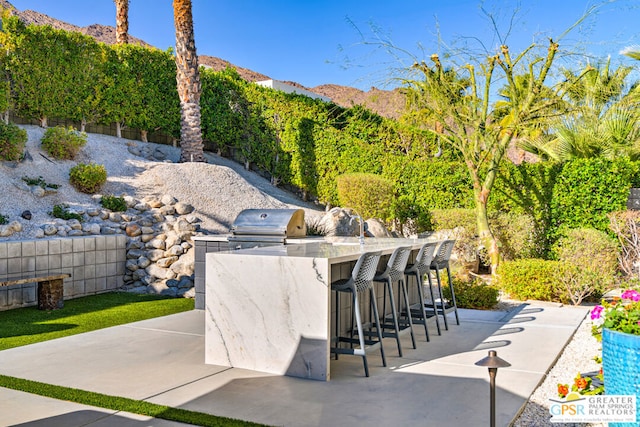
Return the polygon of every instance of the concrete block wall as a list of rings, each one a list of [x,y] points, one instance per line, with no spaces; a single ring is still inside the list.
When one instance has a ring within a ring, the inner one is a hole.
[[[195,300],[195,309],[205,310],[205,263],[206,253],[213,252],[217,252],[229,250],[229,246],[227,241],[227,237],[211,236],[205,236],[201,237],[194,237],[195,251],[194,258],[194,283],[196,295]]]
[[[126,261],[126,235],[102,235],[100,236],[84,236],[50,239],[0,242],[0,279],[8,280],[62,273],[68,273],[72,276],[64,281],[64,298],[68,299],[110,291],[122,287]],[[0,311],[37,304],[37,283],[30,283],[22,285],[0,287]]]

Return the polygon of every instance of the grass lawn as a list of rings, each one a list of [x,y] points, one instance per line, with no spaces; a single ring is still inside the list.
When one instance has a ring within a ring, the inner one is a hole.
[[[113,326],[172,314],[194,309],[194,299],[175,298],[152,295],[140,295],[124,292],[114,292],[74,299],[66,300],[62,309],[49,311],[39,310],[35,307],[27,307],[0,312],[0,350],[2,350]]]

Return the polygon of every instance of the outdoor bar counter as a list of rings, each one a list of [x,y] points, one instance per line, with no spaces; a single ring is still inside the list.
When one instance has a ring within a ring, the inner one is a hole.
[[[326,381],[330,380],[330,352],[332,328],[332,301],[331,282],[349,276],[356,261],[362,252],[379,251],[388,256],[397,246],[411,246],[415,254],[429,239],[367,238],[364,245],[359,244],[358,238],[326,238],[325,241],[262,247],[206,254],[206,294],[205,363]]]

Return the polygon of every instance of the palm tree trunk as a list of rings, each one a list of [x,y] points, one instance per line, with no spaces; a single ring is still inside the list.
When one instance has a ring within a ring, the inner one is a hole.
[[[199,102],[201,93],[201,88],[193,27],[191,0],[173,0],[174,18],[176,33],[176,50],[177,84],[181,107],[181,162],[199,161],[206,161],[204,157],[201,127],[201,114]]]
[[[128,44],[128,16],[129,0],[114,0],[116,7],[116,44]]]

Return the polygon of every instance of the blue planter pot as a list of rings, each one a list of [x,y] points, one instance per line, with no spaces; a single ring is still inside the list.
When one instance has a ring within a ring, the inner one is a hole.
[[[602,355],[605,391],[605,395],[636,395],[636,417],[640,410],[640,336],[610,330],[605,328],[602,334]],[[609,427],[628,427],[635,424],[631,423],[609,423]],[[640,425],[640,419],[637,419],[636,425]]]

